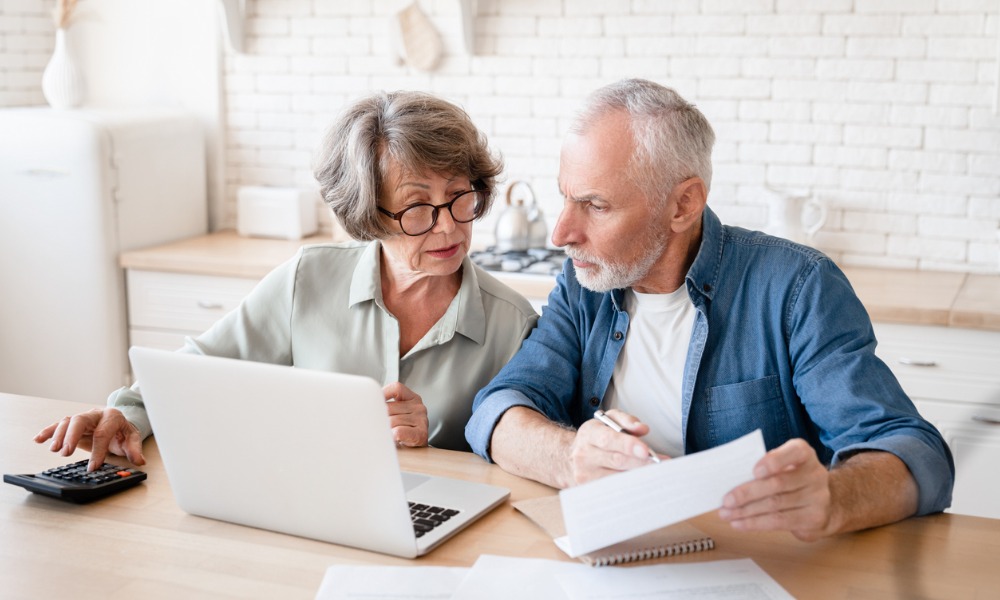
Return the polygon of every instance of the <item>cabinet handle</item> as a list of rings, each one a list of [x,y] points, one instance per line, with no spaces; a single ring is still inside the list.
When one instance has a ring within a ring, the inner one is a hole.
[[[223,307],[222,303],[214,301],[208,301],[200,300],[196,303],[200,308],[210,310],[215,310],[222,309]]]
[[[986,424],[987,425],[1000,426],[1000,419],[993,418],[984,416],[977,416],[972,416],[972,420],[978,423]]]
[[[921,359],[915,359],[907,357],[901,357],[897,360],[900,364],[920,367],[932,367],[937,366],[937,362],[933,360]]]

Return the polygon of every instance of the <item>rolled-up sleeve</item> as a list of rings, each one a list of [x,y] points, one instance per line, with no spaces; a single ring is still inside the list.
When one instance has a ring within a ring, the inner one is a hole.
[[[911,432],[906,435],[896,435],[850,446],[842,449],[835,454],[832,467],[860,451],[884,451],[894,455],[904,462],[916,482],[919,494],[917,515],[924,515],[942,511],[951,505],[954,480],[954,466],[951,455],[943,441],[930,435],[916,435]]]
[[[919,489],[918,515],[939,512],[950,506],[955,470],[951,452],[939,431],[921,416],[887,365],[875,355],[876,340],[866,311],[842,272],[828,260],[819,262],[801,278],[794,310],[789,315],[790,347],[795,370],[794,380],[803,402],[825,445],[834,450],[832,467],[857,452],[877,450],[892,453],[906,464]],[[837,322],[837,328],[824,325]]]
[[[474,452],[488,461],[492,462],[490,454],[490,443],[494,429],[502,416],[508,410],[516,406],[523,406],[535,410],[539,410],[523,393],[512,389],[501,389],[485,397],[477,397],[473,407],[473,414],[466,426],[466,439]]]

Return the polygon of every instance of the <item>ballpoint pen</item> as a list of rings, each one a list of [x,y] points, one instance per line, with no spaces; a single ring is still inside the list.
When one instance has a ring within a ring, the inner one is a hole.
[[[602,410],[598,409],[594,414],[594,417],[602,423],[609,427],[613,430],[620,433],[628,433],[623,427]],[[649,448],[649,457],[653,462],[657,463],[661,462],[657,455]]]

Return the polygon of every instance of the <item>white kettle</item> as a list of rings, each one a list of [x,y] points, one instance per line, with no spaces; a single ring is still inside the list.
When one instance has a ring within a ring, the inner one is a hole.
[[[545,248],[547,241],[547,227],[544,216],[538,206],[532,189],[528,183],[523,181],[513,181],[506,191],[506,200],[507,206],[498,218],[495,227],[495,252],[525,251],[531,248]],[[514,191],[518,188],[522,188],[525,196],[515,200]],[[525,206],[525,197],[528,202]]]

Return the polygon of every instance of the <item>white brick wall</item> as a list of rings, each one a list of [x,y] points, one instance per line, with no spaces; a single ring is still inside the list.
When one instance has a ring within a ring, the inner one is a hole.
[[[414,72],[390,59],[388,19],[405,0],[248,0],[246,54],[225,57],[226,149],[227,196],[219,212],[233,226],[236,187],[245,184],[310,185],[309,159],[323,129],[346,101],[373,89],[423,89],[463,104],[507,161],[506,179],[529,179],[551,222],[561,207],[556,185],[560,139],[579,100],[590,90],[624,76],[648,77],[675,88],[704,110],[717,129],[716,176],[710,201],[727,222],[754,228],[765,227],[771,187],[815,195],[829,204],[829,220],[812,242],[844,264],[965,271],[996,271],[1000,252],[1000,116],[995,115],[998,31],[997,0],[514,0],[479,0],[474,57],[463,52],[457,0],[420,0],[441,34],[447,53],[435,73]],[[44,102],[37,85],[53,44],[45,0],[0,0],[0,107]],[[476,230],[487,234],[493,224],[484,221]]]
[[[40,86],[41,75],[52,53],[54,46],[53,24],[49,3],[38,0],[0,0],[0,107],[37,105],[45,103]]]

